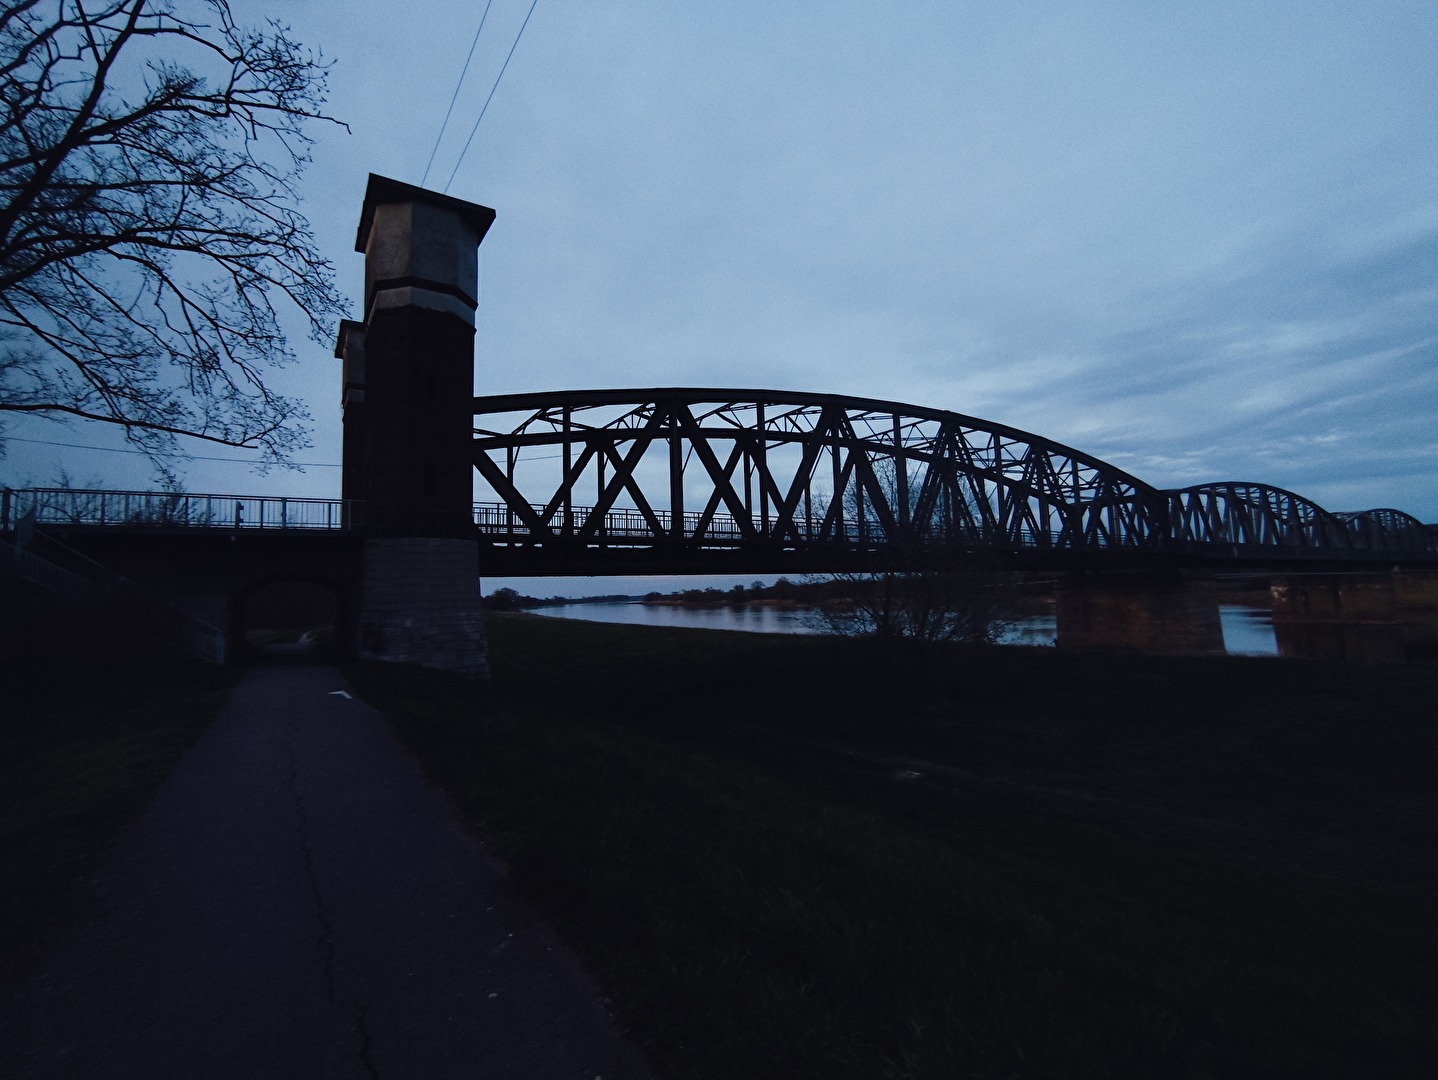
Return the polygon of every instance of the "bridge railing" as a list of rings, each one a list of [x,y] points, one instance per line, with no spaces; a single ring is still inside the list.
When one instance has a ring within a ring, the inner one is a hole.
[[[58,488],[0,489],[0,531],[8,531],[29,515],[34,525],[267,530],[347,530],[363,524],[363,503],[351,500]],[[546,516],[547,507],[531,503],[528,516],[502,501],[473,503],[473,518],[479,535],[494,544],[521,545],[552,541],[605,545],[654,546],[674,540],[672,511],[610,507],[596,522],[596,506],[570,506],[566,523],[560,515]],[[781,535],[763,535],[765,522],[746,523],[731,515],[685,511],[678,540],[703,548],[723,549],[768,542],[784,547],[833,546],[864,550],[883,548],[889,541],[879,521],[846,519],[826,525],[820,516],[796,516]],[[1405,519],[1398,527],[1372,513],[1341,515],[1339,534],[1323,546],[1363,552],[1438,551],[1438,528]],[[1119,544],[1099,534],[1080,537],[1011,527],[981,546],[1010,551],[1102,549]],[[1246,544],[1255,549],[1297,549],[1315,546],[1312,540],[1296,537]],[[1202,543],[1184,535],[1158,540],[1158,546]],[[1243,540],[1224,537],[1208,540],[1208,546],[1229,548]],[[528,522],[544,520],[548,529],[536,531]]]
[[[584,543],[646,545],[662,543],[672,537],[673,515],[669,510],[655,509],[652,518],[637,509],[621,507],[609,509],[598,523],[593,520],[597,508],[586,506],[571,506],[567,526],[559,519],[550,519],[550,532],[539,533],[509,504],[497,502],[477,502],[473,504],[474,521],[481,536],[500,544],[523,544],[543,541],[555,536],[562,540],[583,538]],[[857,548],[879,548],[887,542],[881,526],[873,522],[861,523],[850,518],[842,521],[826,535],[822,535],[822,521],[816,517],[797,517],[783,543],[807,544],[839,545]],[[706,522],[701,512],[685,511],[681,521],[682,539],[702,547],[731,548],[752,541],[735,516],[714,514]],[[1025,549],[1061,547],[1064,538],[1057,532],[1042,534],[1024,528],[1007,540],[1004,547]],[[535,518],[545,519],[546,508],[533,503],[529,508]],[[1104,546],[1101,541],[1088,546]]]
[[[552,532],[539,535],[513,507],[505,503],[477,502],[472,505],[475,523],[480,535],[502,542],[521,543],[556,534],[564,537],[584,535],[596,542],[654,543],[671,535],[673,523],[672,511],[655,509],[654,516],[660,528],[657,534],[648,516],[636,509],[621,507],[609,509],[598,523],[594,521],[596,507],[574,506],[570,508],[567,525],[557,519],[551,526]],[[736,518],[725,515],[713,515],[703,536],[717,544],[738,543],[744,535]],[[683,535],[688,538],[698,535],[704,516],[697,512],[685,512],[682,523]],[[537,505],[530,505],[535,516],[543,518],[547,508]]]
[[[1211,549],[1232,558],[1260,559],[1281,553],[1348,554],[1355,558],[1392,554],[1438,552],[1438,528],[1407,520],[1395,525],[1378,519],[1378,512],[1342,515],[1335,533],[1315,536],[1312,529],[1231,529],[1231,535],[1194,536],[1192,530],[1176,525],[1171,536],[1155,536],[1141,544],[1100,532],[1079,535],[1010,525],[984,540],[975,538],[971,546],[1006,552],[1101,552],[1121,548],[1190,553],[1196,548]],[[474,519],[481,537],[496,545],[579,543],[589,546],[657,546],[672,540],[673,517],[669,510],[656,509],[646,513],[630,507],[613,507],[595,522],[596,507],[571,505],[567,522],[538,504],[530,504],[528,518],[504,502],[474,503]],[[882,524],[876,520],[859,521],[851,517],[826,524],[819,516],[794,518],[783,535],[764,535],[761,521],[748,526],[731,515],[716,514],[709,517],[693,511],[683,513],[680,541],[699,548],[726,549],[757,543],[774,543],[784,548],[812,547],[878,551],[890,543]],[[537,518],[547,527],[538,531],[528,523]]]
[[[618,507],[608,510],[599,521],[595,521],[596,507],[572,506],[566,523],[557,518],[550,522],[550,532],[542,534],[545,538],[555,535],[565,538],[583,536],[588,542],[655,543],[672,537],[674,518],[671,510],[657,509],[653,511],[653,521],[643,512],[634,508]],[[514,508],[505,503],[482,502],[473,504],[474,520],[481,535],[500,542],[522,543],[541,538]],[[681,534],[687,541],[702,535],[701,543],[707,546],[734,546],[747,539],[739,520],[730,515],[712,514],[706,524],[702,512],[687,511],[682,514]],[[819,522],[799,519],[795,526],[803,538],[817,536]],[[531,505],[534,516],[544,517],[546,507]]]
[[[48,488],[5,489],[0,510],[0,528],[8,529],[33,510],[36,525],[173,527],[184,528],[339,530],[359,525],[361,504],[351,501],[302,498]]]

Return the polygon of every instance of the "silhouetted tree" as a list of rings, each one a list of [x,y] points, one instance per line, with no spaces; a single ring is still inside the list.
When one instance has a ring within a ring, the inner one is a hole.
[[[297,185],[312,143],[306,122],[325,118],[326,66],[275,21],[261,28],[237,26],[227,0],[9,0],[0,11],[0,411],[77,417],[121,425],[129,438],[153,452],[185,434],[229,445],[262,449],[265,460],[283,460],[308,443],[303,406],[266,385],[267,370],[294,359],[280,324],[280,308],[292,304],[306,316],[317,339],[324,340],[342,309],[329,262],[318,254],[310,227],[299,211]]]
[[[922,569],[888,571],[873,573],[840,573],[832,575],[828,598],[816,608],[815,621],[818,628],[837,635],[985,645],[994,643],[1008,621],[1005,612],[1006,581],[979,555],[955,552],[952,559],[943,559]]]
[[[868,499],[852,484],[843,494],[843,515],[856,531],[884,545],[891,569],[879,572],[843,572],[829,575],[812,622],[822,631],[843,635],[895,640],[989,644],[996,641],[1005,624],[1006,578],[995,571],[987,538],[959,525],[956,520],[979,520],[977,514],[943,516],[937,509],[929,521],[912,521],[903,535],[887,535],[870,490]],[[891,460],[874,464],[880,495],[891,512],[899,505],[897,467]],[[918,477],[909,477],[910,491],[919,488]]]
[[[507,587],[503,587],[483,598],[482,605],[490,610],[505,611],[517,610],[520,606],[521,597],[517,590]]]

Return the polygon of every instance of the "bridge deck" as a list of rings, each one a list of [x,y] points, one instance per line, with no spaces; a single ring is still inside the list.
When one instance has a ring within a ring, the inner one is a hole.
[[[555,515],[552,507],[531,506],[525,515],[508,503],[476,502],[472,508],[486,576],[727,573],[819,573],[840,570],[909,570],[948,565],[967,555],[1015,569],[1044,569],[1198,565],[1268,568],[1438,564],[1438,545],[1418,550],[1406,535],[1407,547],[1386,547],[1371,529],[1338,535],[1321,545],[1302,535],[1285,544],[1282,536],[1210,544],[1179,538],[1138,542],[1019,529],[981,544],[891,544],[876,522],[795,515],[782,532],[758,533],[751,522],[729,514],[689,511],[677,517],[662,508],[572,506]],[[352,501],[276,497],[45,488],[5,491],[0,525],[9,533],[35,527],[66,534],[271,534],[292,538],[363,534],[363,504]],[[553,524],[535,526],[547,513]]]

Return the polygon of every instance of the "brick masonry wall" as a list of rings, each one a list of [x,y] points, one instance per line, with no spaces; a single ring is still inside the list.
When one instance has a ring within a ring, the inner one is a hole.
[[[359,651],[364,658],[413,664],[487,679],[489,670],[479,590],[477,542],[470,540],[447,538],[368,539],[364,545]]]

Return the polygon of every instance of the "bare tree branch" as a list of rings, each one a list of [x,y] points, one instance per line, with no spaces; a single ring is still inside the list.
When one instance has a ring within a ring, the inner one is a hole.
[[[167,451],[181,434],[262,451],[267,461],[283,462],[308,443],[303,406],[268,389],[265,372],[294,360],[275,300],[303,312],[317,341],[325,339],[344,306],[299,206],[298,181],[309,158],[312,122],[335,122],[324,113],[328,65],[294,41],[277,21],[258,29],[236,25],[227,0],[9,0],[0,11],[0,411],[52,413],[117,424],[145,447]]]

